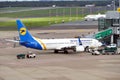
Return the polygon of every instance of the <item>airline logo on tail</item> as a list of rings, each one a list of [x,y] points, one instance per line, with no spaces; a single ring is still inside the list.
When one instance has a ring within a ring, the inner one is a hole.
[[[20,30],[20,34],[23,35],[27,34],[26,33],[26,28],[21,28]]]

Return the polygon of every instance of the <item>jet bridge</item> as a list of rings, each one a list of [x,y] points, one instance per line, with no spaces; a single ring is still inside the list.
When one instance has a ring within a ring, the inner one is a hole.
[[[95,38],[97,39],[101,39],[103,40],[101,41],[105,41],[108,40],[108,42],[117,44],[117,47],[120,47],[120,28],[119,24],[120,20],[119,12],[115,11],[107,11],[106,14],[106,18],[100,18],[98,21],[98,31],[102,31],[108,29],[113,29],[112,30],[112,34],[110,38],[110,36],[106,37],[106,39],[102,39],[102,38],[103,38],[105,37],[100,35],[103,33],[101,32],[97,34],[95,34]],[[108,30],[108,34],[110,34],[109,31],[110,30]],[[104,35],[104,33],[102,34]],[[111,30],[110,31],[111,33]]]
[[[96,39],[100,40],[112,35],[113,32],[112,29],[107,29],[102,31],[101,31],[95,34],[94,37]]]

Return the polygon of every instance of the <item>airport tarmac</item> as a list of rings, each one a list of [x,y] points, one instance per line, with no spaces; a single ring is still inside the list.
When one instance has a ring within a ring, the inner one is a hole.
[[[74,53],[70,52],[69,54],[59,53],[58,54],[52,53],[54,52],[50,50],[46,51],[42,51],[30,49],[23,47],[20,46],[20,47],[13,48],[12,46],[6,46],[8,47],[4,47],[0,48],[0,80],[120,80],[120,55],[104,55],[94,56],[88,53]],[[59,38],[64,37],[62,38],[68,37],[68,38],[76,36],[76,35],[92,33],[98,31],[95,29],[70,29],[66,30],[31,30],[30,32],[35,36],[43,38],[49,38],[54,36],[54,38]],[[27,53],[28,51],[32,51],[32,52],[37,54],[37,57],[34,59],[22,59],[18,60],[16,57],[17,54],[22,53]],[[10,31],[6,32],[4,31],[0,31],[0,35],[2,35],[1,39],[11,38],[18,35],[17,31]],[[4,45],[3,43],[1,46]]]
[[[27,49],[23,47],[19,47],[15,48],[8,48],[0,49],[0,80],[120,80],[120,55],[106,55],[92,56],[91,54],[83,53],[74,53],[70,52],[70,54],[65,54],[61,53],[57,54],[54,54],[53,51],[41,51],[29,49]],[[24,59],[18,60],[16,57],[17,54],[22,53],[27,53],[29,50],[37,54],[37,57],[34,59]]]

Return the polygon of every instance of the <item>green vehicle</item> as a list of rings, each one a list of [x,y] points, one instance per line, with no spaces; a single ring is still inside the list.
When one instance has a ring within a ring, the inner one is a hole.
[[[17,59],[25,59],[26,55],[24,54],[18,54],[17,57]]]
[[[112,48],[105,47],[104,51],[106,52],[102,54],[116,54],[117,52],[117,47],[110,47]]]
[[[99,50],[100,53],[104,55],[107,54],[107,55],[112,54],[112,55],[117,54],[117,48],[116,44],[110,44],[109,46],[105,46],[104,49]]]

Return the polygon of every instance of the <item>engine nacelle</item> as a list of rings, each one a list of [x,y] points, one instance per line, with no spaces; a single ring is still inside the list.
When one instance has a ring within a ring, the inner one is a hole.
[[[85,50],[83,46],[76,46],[76,52],[83,52]]]

